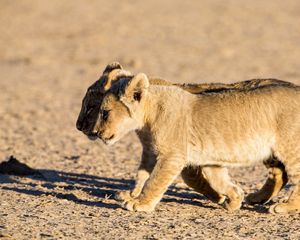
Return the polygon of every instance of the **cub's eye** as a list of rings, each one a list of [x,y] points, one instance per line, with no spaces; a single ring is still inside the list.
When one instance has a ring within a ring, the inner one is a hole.
[[[105,122],[108,118],[109,114],[109,110],[102,110],[102,118]]]

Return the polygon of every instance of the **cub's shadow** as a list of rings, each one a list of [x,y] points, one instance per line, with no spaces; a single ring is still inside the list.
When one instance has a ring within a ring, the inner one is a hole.
[[[83,174],[52,170],[44,169],[39,169],[32,175],[22,176],[36,181],[29,182],[27,181],[22,182],[22,178],[14,178],[10,179],[7,175],[0,175],[0,184],[3,184],[1,189],[37,196],[53,196],[60,199],[64,199],[75,202],[75,203],[90,206],[94,206],[112,209],[120,208],[121,204],[116,201],[113,203],[115,201],[103,201],[114,197],[117,191],[133,189],[134,185],[134,180],[112,178],[96,176],[87,174]],[[187,188],[179,188],[172,185],[166,193],[162,201],[163,202],[175,202],[181,204],[186,204],[214,209],[216,208],[200,203],[206,198],[201,195],[193,192]],[[87,200],[80,199],[77,194],[75,195],[72,191],[76,190],[83,191],[84,193],[99,199],[92,198]],[[15,183],[13,185],[5,183]]]

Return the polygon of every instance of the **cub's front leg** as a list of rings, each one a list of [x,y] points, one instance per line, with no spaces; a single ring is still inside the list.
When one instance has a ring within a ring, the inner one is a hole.
[[[137,198],[128,200],[124,202],[125,208],[131,211],[144,211],[146,212],[153,211],[158,202],[160,201],[163,195],[169,186],[181,172],[184,166],[182,159],[184,158],[172,157],[158,157],[158,160],[149,178],[146,182],[141,193]]]
[[[152,150],[147,148],[148,147],[143,147],[143,151],[140,165],[138,169],[137,176],[136,174],[135,186],[132,190],[122,191],[118,192],[116,195],[116,199],[122,201],[128,201],[132,199],[137,198],[140,194],[141,193],[145,183],[148,179],[156,163],[156,156]]]

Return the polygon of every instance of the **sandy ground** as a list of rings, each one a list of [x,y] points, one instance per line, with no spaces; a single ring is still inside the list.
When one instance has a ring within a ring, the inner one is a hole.
[[[300,239],[300,215],[271,215],[267,213],[268,206],[249,207],[245,204],[241,210],[230,213],[180,184],[172,185],[155,212],[149,214],[127,212],[112,197],[116,191],[132,187],[141,151],[141,147],[135,135],[131,134],[112,147],[108,147],[100,142],[91,142],[82,134],[75,129],[75,123],[86,88],[97,79],[107,63],[117,60],[134,73],[142,71],[150,75],[158,75],[176,82],[231,82],[260,77],[274,77],[300,84],[300,1],[179,1],[175,0],[157,1],[89,1],[69,0],[37,1],[27,0],[22,1],[0,0],[0,161],[4,161],[11,155],[33,168],[39,170],[40,174],[23,177],[0,174],[0,238],[7,239]],[[248,168],[232,169],[231,174],[247,193],[259,188],[266,177],[264,166],[254,166]],[[287,188],[277,198],[284,199]]]

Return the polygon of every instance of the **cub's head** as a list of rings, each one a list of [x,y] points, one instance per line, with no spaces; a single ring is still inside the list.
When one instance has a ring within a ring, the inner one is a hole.
[[[122,69],[122,67],[119,63],[115,62],[108,65],[105,69],[101,77],[93,84],[89,87],[83,99],[81,108],[76,124],[77,129],[81,131],[86,134],[89,138],[93,140],[97,138],[97,131],[95,131],[95,125],[98,119],[99,115],[100,106],[102,102],[105,93],[110,87],[121,79],[128,78],[132,76],[132,74]]]
[[[145,101],[148,91],[149,81],[146,75],[141,73],[133,77],[129,78],[124,78],[114,84],[106,94],[103,99],[99,110],[100,114],[94,129],[95,133],[107,144],[112,144],[116,142],[129,132],[140,128],[144,125],[145,113]]]

